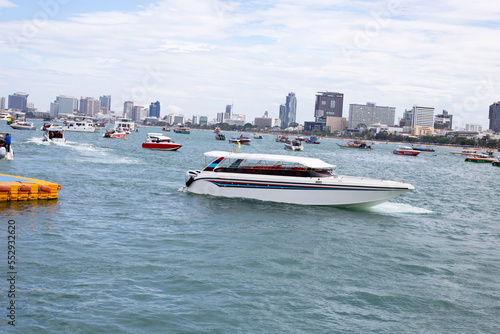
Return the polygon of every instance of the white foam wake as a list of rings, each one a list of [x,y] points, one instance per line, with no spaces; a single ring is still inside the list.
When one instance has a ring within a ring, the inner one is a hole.
[[[433,212],[429,210],[422,208],[416,207],[409,204],[389,202],[386,202],[379,205],[373,207],[369,210],[376,212],[385,213],[398,213],[419,214],[432,214]]]

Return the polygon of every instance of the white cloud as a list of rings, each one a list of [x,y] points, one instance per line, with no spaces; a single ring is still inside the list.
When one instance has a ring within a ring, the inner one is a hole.
[[[327,90],[343,92],[345,96],[344,112],[347,117],[349,104],[371,101],[395,107],[397,117],[417,103],[435,106],[437,112],[446,109],[457,114],[455,120],[465,122],[479,115],[487,115],[489,104],[497,100],[498,85],[491,79],[500,75],[497,40],[500,5],[480,0],[473,5],[465,1],[346,1],[316,0],[306,3],[296,0],[281,0],[270,3],[253,1],[243,3],[216,1],[188,0],[184,1],[160,1],[132,12],[111,11],[80,14],[64,21],[13,21],[0,23],[0,50],[3,60],[0,64],[2,96],[18,90],[30,92],[30,98],[41,109],[47,109],[57,90],[60,94],[93,96],[111,94],[117,109],[124,100],[132,99],[143,106],[157,100],[166,105],[177,106],[190,113],[205,114],[212,118],[233,101],[238,112],[247,114],[247,120],[259,116],[283,103],[287,93],[294,90],[298,99],[298,121],[313,120],[315,92]]]

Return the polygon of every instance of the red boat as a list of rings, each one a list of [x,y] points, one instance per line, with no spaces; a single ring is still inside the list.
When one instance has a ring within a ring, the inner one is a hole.
[[[104,133],[103,138],[124,139],[126,134],[125,132],[120,130],[109,129]]]
[[[174,151],[179,149],[182,145],[174,142],[170,138],[159,133],[148,133],[148,136],[146,140],[142,145],[143,148],[151,149],[155,150]]]
[[[404,155],[415,156],[421,153],[421,151],[415,150],[411,147],[407,146],[401,146],[399,147],[393,151],[393,154],[400,155]]]

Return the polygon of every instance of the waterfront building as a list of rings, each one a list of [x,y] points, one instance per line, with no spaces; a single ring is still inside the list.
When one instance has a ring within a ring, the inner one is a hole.
[[[29,94],[21,92],[19,92],[8,96],[8,109],[10,110],[19,111],[23,111],[23,112],[27,111],[27,99],[29,95]]]
[[[6,108],[6,98],[4,97],[0,97],[0,110],[5,110]]]
[[[131,119],[134,121],[138,121],[144,118],[146,117],[141,117],[144,115],[143,110],[144,112],[144,107],[142,106],[133,106],[132,112],[131,115]]]
[[[111,95],[104,95],[99,97],[100,104],[100,108],[103,114],[109,114],[109,113],[111,110]]]
[[[378,106],[374,103],[370,102],[367,102],[366,105],[356,104],[350,104],[349,111],[349,116],[348,127],[352,129],[353,128],[358,128],[362,124],[368,126],[379,123],[389,125],[394,125],[395,113],[395,107],[382,106]]]
[[[184,125],[185,123],[185,119],[184,115],[180,114],[182,115],[178,115],[174,116],[173,120],[173,124],[178,125],[176,124]]]
[[[316,95],[315,110],[315,121],[318,123],[322,123],[326,124],[326,116],[337,117],[343,117],[343,100],[344,96],[343,93],[334,92],[330,92],[320,92]]]
[[[57,118],[59,114],[59,103],[57,102],[52,102],[50,105],[50,110],[49,115],[50,113],[50,118]]]
[[[465,131],[480,132],[482,132],[482,126],[478,124],[465,124]]]
[[[453,115],[449,114],[446,110],[443,110],[442,114],[439,114],[435,116],[434,124],[434,128],[436,129],[443,130],[450,130],[452,129],[452,125]]]
[[[304,131],[312,132],[316,131],[325,132],[331,132],[330,129],[330,127],[325,124],[327,123],[317,122],[311,122],[307,121],[305,122],[304,123]]]
[[[85,115],[90,116],[92,117],[97,115],[100,111],[100,105],[101,105],[100,101],[93,99],[95,98],[89,97],[84,97],[82,96],[80,100],[79,112],[81,115]]]
[[[348,127],[348,119],[343,117],[336,117],[328,116],[326,119],[326,126],[330,129],[328,130],[332,133],[336,131],[341,132],[345,131]]]
[[[226,110],[224,115],[224,119],[232,119],[233,109],[233,104],[229,105],[226,105]]]
[[[276,126],[280,126],[281,122],[281,120],[276,119],[268,117],[268,115],[267,111],[266,111],[263,117],[258,117],[254,119],[254,125],[260,128],[264,128],[269,127],[267,128],[272,128]]]
[[[489,129],[490,129],[495,132],[500,132],[500,102],[494,102],[489,108]]]
[[[56,97],[56,98],[55,102],[53,102],[58,104],[58,115],[72,115],[76,112],[78,111],[78,99],[75,98],[71,96],[60,95]]]
[[[412,111],[412,127],[418,126],[429,127],[434,127],[434,107],[427,107],[414,105]]]
[[[123,118],[131,118],[132,113],[134,105],[134,102],[132,101],[125,101],[124,103],[123,114]]]
[[[199,116],[199,125],[201,126],[208,125],[208,116]]]
[[[279,116],[281,123],[284,128],[288,127],[291,123],[295,123],[296,121],[296,116],[297,100],[294,92],[290,92],[286,98],[286,102],[284,105],[280,105],[280,111]]]
[[[150,106],[149,107],[149,112],[148,117],[155,117],[160,118],[160,102],[158,101],[154,102],[151,102]]]

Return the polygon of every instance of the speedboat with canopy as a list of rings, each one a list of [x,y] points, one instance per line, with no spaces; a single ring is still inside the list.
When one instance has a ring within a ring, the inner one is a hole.
[[[205,156],[209,162],[203,170],[189,170],[185,176],[186,187],[187,191],[198,194],[219,196],[233,198],[245,198],[266,201],[308,205],[323,205],[345,207],[370,207],[395,198],[407,192],[416,189],[412,185],[398,181],[382,180],[351,176],[342,176],[337,174],[334,166],[319,159],[284,155],[241,153],[217,151],[205,152]]]

